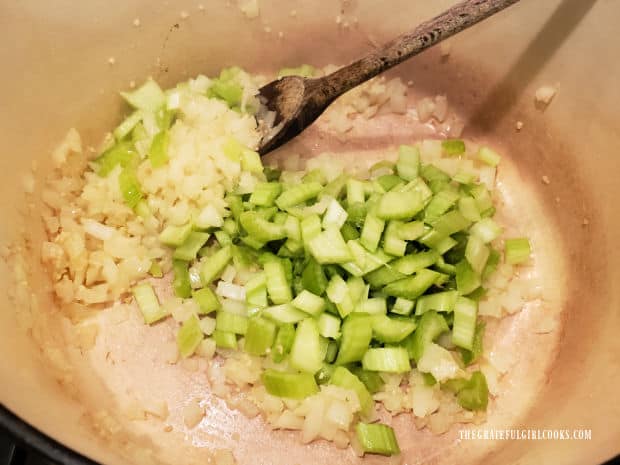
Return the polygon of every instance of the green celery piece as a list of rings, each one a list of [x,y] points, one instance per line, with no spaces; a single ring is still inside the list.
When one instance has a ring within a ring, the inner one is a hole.
[[[308,318],[298,323],[294,341],[289,354],[289,362],[292,367],[300,371],[314,374],[321,369],[325,354],[321,352],[319,330],[316,321],[312,318]]]
[[[222,227],[222,231],[226,232],[228,234],[232,237],[236,237],[239,233],[238,225],[237,224],[235,220],[230,218],[225,218]]]
[[[241,102],[243,92],[243,88],[238,83],[227,80],[220,79],[214,79],[211,86],[207,92],[207,97],[214,97],[223,100],[232,108],[238,106]]]
[[[347,224],[351,225],[358,229],[363,227],[366,217],[368,210],[366,203],[349,203],[347,206],[347,212],[348,216],[347,220]]]
[[[315,381],[316,379],[317,384],[322,385],[329,383],[334,372],[336,368],[335,366],[328,363],[323,363],[321,369],[314,375]]]
[[[407,350],[402,347],[385,347],[381,348],[371,348],[367,350],[362,359],[362,366],[364,370],[388,373],[406,373],[410,371],[411,367]]]
[[[493,167],[497,166],[501,160],[501,156],[496,152],[488,147],[484,146],[479,149],[477,155],[477,159]]]
[[[192,297],[198,304],[200,308],[200,314],[208,314],[219,309],[221,305],[220,304],[219,300],[211,288],[205,287],[198,290],[192,291]]]
[[[408,352],[410,358],[418,362],[422,356],[426,346],[435,340],[443,333],[450,330],[444,318],[438,313],[434,311],[430,311],[423,314],[414,333],[406,339],[404,344]]]
[[[257,256],[256,252],[252,249],[248,247],[241,245],[236,245],[232,244],[234,245],[230,245],[233,264],[237,270],[241,270],[253,268],[257,260]],[[222,247],[226,247],[226,245],[222,245]]]
[[[326,294],[329,300],[335,304],[341,317],[343,318],[354,310],[354,303],[349,288],[346,283],[339,274],[334,274],[331,278],[326,289]]]
[[[345,223],[340,230],[344,240],[348,242],[348,241],[352,240],[356,240],[360,238],[360,234],[354,226],[353,226],[349,223]]]
[[[424,211],[424,215],[426,223],[431,223],[439,218],[457,203],[460,197],[457,191],[450,188],[446,188],[436,194],[427,205]]]
[[[407,276],[403,274],[394,269],[390,263],[377,269],[365,275],[364,278],[370,285],[372,289],[380,288],[388,284],[401,280]]]
[[[458,155],[464,154],[466,149],[464,140],[459,139],[449,139],[442,141],[442,148],[444,153],[449,156]]]
[[[284,223],[283,224],[284,230],[285,228],[286,235],[289,239],[296,242],[301,243],[302,240],[300,223],[299,219],[291,215],[287,215]]]
[[[302,220],[300,224],[302,239],[306,248],[308,248],[310,241],[321,233],[321,221],[318,215],[310,215]]]
[[[263,315],[279,324],[288,323],[296,323],[308,317],[306,313],[293,307],[289,302],[284,304],[276,305],[268,307],[263,310]]]
[[[362,300],[354,311],[356,312],[369,314],[374,315],[385,315],[387,312],[387,306],[386,299],[382,297],[374,297],[368,299]]]
[[[315,317],[322,313],[325,309],[325,300],[305,289],[300,293],[293,299],[292,304],[297,308]]]
[[[121,172],[119,176],[119,186],[125,203],[132,209],[136,207],[144,197],[142,190],[133,168],[125,167]]]
[[[436,380],[431,373],[421,373],[424,381],[424,384],[427,386],[432,386],[436,384],[437,382]]]
[[[113,134],[116,140],[119,141],[123,139],[132,132],[135,127],[140,123],[143,117],[143,112],[140,110],[136,110],[124,120],[114,129]]]
[[[183,260],[178,260],[174,259],[173,262],[173,271],[174,277],[172,287],[173,285],[174,292],[177,297],[185,298],[189,298],[191,295],[191,288],[188,268],[189,266],[188,262]]]
[[[303,176],[302,181],[305,182],[318,182],[322,184],[323,186],[327,182],[325,174],[322,169],[315,169],[308,172]]]
[[[335,340],[322,339],[327,341],[327,348],[325,352],[324,360],[328,365],[330,367],[335,369],[333,365],[330,365],[335,361],[339,347],[339,345]],[[331,379],[333,371],[329,374]],[[325,364],[322,365],[325,367]]]
[[[490,255],[490,250],[481,239],[471,234],[468,239],[465,251],[465,257],[475,272],[479,274],[483,271],[486,263]]]
[[[318,324],[319,333],[322,337],[334,339],[338,339],[340,336],[340,330],[341,322],[340,318],[331,314],[324,312],[319,316],[317,324]]]
[[[319,296],[323,295],[327,286],[327,281],[322,267],[314,259],[310,258],[302,273],[302,284],[305,289]]]
[[[245,237],[241,237],[241,242],[248,247],[257,251],[262,250],[266,243],[262,241],[260,241],[255,238],[251,236],[243,236]]]
[[[431,164],[423,165],[420,170],[420,175],[426,182],[431,183],[435,181],[439,181],[443,183],[449,183],[451,179],[449,175],[443,171]]]
[[[382,160],[370,166],[369,171],[372,177],[380,176],[381,174],[387,172],[391,174],[393,173],[395,168],[395,164],[388,160]]]
[[[201,268],[200,273],[203,285],[207,285],[209,284],[219,277],[232,258],[232,253],[231,246],[226,246],[217,251],[214,255],[205,260]]]
[[[151,266],[149,270],[149,274],[155,278],[162,278],[163,276],[163,271],[160,264],[155,261],[151,261]]]
[[[292,295],[291,288],[286,276],[285,266],[283,260],[278,259],[268,261],[264,264],[264,268],[267,278],[267,288],[269,297],[274,304],[282,304],[290,302],[292,299]]]
[[[505,259],[506,263],[511,264],[520,264],[525,262],[529,259],[531,252],[531,247],[528,238],[513,238],[511,239],[505,239]]]
[[[288,208],[293,207],[316,197],[323,190],[323,186],[317,182],[311,182],[309,183],[301,184],[290,188],[282,192],[275,201],[276,205],[282,210],[286,210]]]
[[[191,232],[183,244],[174,251],[173,258],[181,260],[190,261],[195,259],[200,249],[205,245],[211,235],[203,232]]]
[[[389,191],[403,182],[401,178],[394,174],[387,174],[379,177],[376,181],[381,187],[381,189],[385,192]]]
[[[453,311],[457,301],[458,295],[458,291],[446,291],[425,295],[418,298],[416,304],[416,317],[428,311],[433,310],[441,312],[449,312]]]
[[[370,394],[374,394],[380,391],[385,384],[383,380],[379,374],[375,372],[365,370],[360,367],[356,367],[351,370],[353,374],[359,378],[359,380],[363,383]]]
[[[282,188],[281,184],[278,182],[266,182],[262,183],[258,183],[255,187],[249,199],[249,201],[255,205],[266,207],[270,207],[274,205],[275,199],[281,194]]]
[[[471,350],[459,349],[462,358],[465,365],[469,365],[475,363],[479,358],[482,354],[483,350],[483,342],[485,327],[485,322],[477,322],[476,328],[473,341]]]
[[[330,228],[318,234],[318,235],[309,241],[308,246],[310,252],[319,264],[337,263],[345,263],[351,261],[353,258],[348,247],[343,238],[339,230],[335,228]]]
[[[230,194],[226,195],[225,199],[231,212],[234,219],[237,220],[243,211],[243,202],[240,195]],[[226,226],[226,219],[223,225]],[[226,231],[231,234],[231,231]],[[229,229],[231,226],[228,226]],[[224,227],[222,228],[227,230]]]
[[[415,254],[409,254],[390,263],[390,266],[395,270],[405,275],[410,275],[435,264],[440,259],[441,255],[437,252],[433,250],[429,250],[424,252],[420,252]]]
[[[222,150],[225,156],[231,160],[236,162],[240,162],[243,151],[248,149],[246,147],[233,137],[229,136],[226,140],[222,146]]]
[[[183,323],[177,334],[177,345],[181,357],[186,358],[194,354],[194,353],[204,338],[204,337],[199,320],[195,315],[192,315]]]
[[[271,353],[273,361],[276,363],[282,362],[288,355],[295,339],[295,328],[293,324],[289,323],[281,324],[278,330],[277,335],[273,344]]]
[[[426,269],[422,269],[413,276],[389,283],[383,289],[383,293],[396,297],[401,297],[410,300],[416,299],[420,296],[431,286],[432,286],[440,275],[436,272]]]
[[[493,208],[493,203],[490,192],[486,188],[483,184],[475,185],[469,189],[469,194],[475,199],[478,210],[481,213]]]
[[[382,195],[377,206],[375,213],[378,218],[385,220],[395,219],[398,220],[410,220],[424,208],[424,201],[420,193],[412,190],[410,191],[399,192],[391,191]]]
[[[488,403],[488,388],[485,376],[481,371],[474,372],[469,380],[463,388],[457,393],[457,402],[464,408],[468,410],[486,410]]]
[[[404,240],[410,241],[418,239],[419,237],[423,235],[425,231],[425,227],[423,221],[414,221],[406,223],[401,223],[397,231],[400,238]]]
[[[221,247],[233,244],[233,240],[231,236],[226,232],[222,230],[217,230],[213,233],[217,241]]]
[[[437,262],[434,266],[437,270],[443,273],[453,276],[456,274],[456,266],[445,262],[443,256],[440,256]]]
[[[383,455],[388,456],[396,455],[400,454],[400,449],[393,429],[386,425],[378,423],[363,423],[361,422],[356,425],[356,438],[363,452]]]
[[[359,314],[352,314],[346,318],[342,326],[342,335],[340,348],[336,362],[337,365],[342,365],[361,360],[370,343],[372,336],[371,316]]]
[[[377,315],[373,315],[372,322],[373,338],[378,341],[384,343],[397,343],[403,340],[416,329],[416,322],[412,319],[399,318],[401,319],[386,317],[388,316],[379,314]]]
[[[189,223],[182,226],[178,226],[170,225],[165,227],[163,231],[159,235],[159,241],[163,244],[172,247],[179,247],[185,242],[192,232],[192,225],[193,224]]]
[[[487,279],[495,270],[501,259],[501,254],[495,249],[491,248],[488,260],[482,273],[482,279]]]
[[[341,174],[335,179],[328,183],[323,190],[323,194],[331,197],[337,200],[341,195],[346,186],[349,176],[345,174]]]
[[[354,391],[358,397],[362,414],[365,416],[369,416],[373,410],[374,406],[374,402],[370,393],[362,381],[350,371],[346,368],[342,366],[337,366],[333,373],[330,380],[330,384]]]
[[[352,178],[347,181],[346,186],[346,192],[347,204],[349,205],[357,203],[365,203],[365,198],[364,183],[361,181]]]
[[[471,221],[479,221],[481,218],[476,202],[474,198],[470,196],[464,196],[459,199],[458,204],[458,208],[460,213],[466,218]]]
[[[212,337],[216,343],[217,348],[230,349],[237,349],[237,342],[236,335],[231,332],[225,332],[217,329],[213,332]]]
[[[121,96],[134,108],[154,113],[166,104],[166,97],[164,93],[155,81],[150,79],[137,89],[131,92],[120,92]]]
[[[259,356],[267,354],[272,346],[276,337],[277,326],[272,322],[260,317],[255,317],[249,319],[245,336],[244,350],[252,355]]]
[[[132,291],[136,302],[143,316],[145,323],[149,325],[158,321],[166,317],[168,313],[162,309],[152,286],[148,283],[143,283],[134,287]]]
[[[268,166],[267,165],[264,169],[264,173],[266,178],[268,182],[277,181],[280,179],[281,172],[282,171],[274,167]]]
[[[433,229],[443,236],[449,236],[460,231],[467,229],[472,223],[464,217],[461,213],[456,210],[452,210],[438,218],[438,219],[432,222]]]
[[[229,312],[221,311],[221,310],[217,312],[216,321],[216,329],[219,331],[232,333],[242,335],[246,334],[248,325],[248,318],[244,316]]]
[[[480,287],[481,283],[480,275],[475,272],[470,265],[467,260],[462,260],[456,264],[456,282],[458,291],[462,295],[467,295],[471,293],[475,290]]]
[[[257,152],[249,149],[244,149],[241,155],[241,166],[242,170],[257,174],[263,173],[264,169],[260,156]]]
[[[395,220],[390,220],[386,229],[383,241],[383,250],[388,254],[401,257],[405,255],[407,244],[404,240],[400,238],[399,229],[403,223]]]
[[[452,342],[457,346],[468,350],[472,350],[475,337],[477,312],[478,312],[478,305],[476,301],[462,297],[458,297],[454,310],[454,319],[452,331]]]
[[[168,131],[164,130],[156,134],[153,138],[148,153],[148,157],[153,168],[157,168],[165,165],[168,161],[168,151],[170,136]]]
[[[399,176],[408,181],[414,180],[418,175],[420,167],[420,153],[418,148],[413,146],[401,145],[399,148],[399,156],[396,168]]]
[[[484,218],[476,223],[470,228],[469,233],[477,236],[482,239],[485,244],[487,244],[498,238],[502,233],[502,228],[490,218]]]
[[[260,214],[254,211],[246,211],[241,214],[239,219],[241,225],[250,236],[257,241],[265,243],[276,240],[284,239],[286,236],[286,232],[283,226],[268,221],[262,218]]]
[[[377,248],[385,226],[385,221],[381,219],[369,212],[366,217],[361,233],[360,242],[368,251],[375,252]]]
[[[275,396],[279,397],[295,399],[302,399],[317,393],[319,390],[313,375],[309,373],[289,373],[269,369],[262,373],[262,380],[268,393]]]
[[[281,69],[278,73],[278,77],[293,76],[299,76],[309,78],[314,76],[315,70],[313,66],[307,64],[303,64],[298,67],[286,67]]]
[[[415,302],[411,300],[405,299],[398,297],[389,312],[396,314],[406,316],[410,315],[414,308]]]

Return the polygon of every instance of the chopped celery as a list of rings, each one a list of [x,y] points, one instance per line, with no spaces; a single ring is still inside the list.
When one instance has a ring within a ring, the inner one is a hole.
[[[444,153],[450,156],[455,155],[460,155],[465,153],[465,144],[463,140],[457,139],[448,139],[443,141],[442,142],[442,148]]]
[[[435,283],[436,279],[439,277],[439,273],[426,269],[422,269],[413,276],[389,283],[383,289],[383,293],[396,297],[400,297],[411,300],[417,299],[420,296],[431,286]]]
[[[169,314],[161,307],[152,286],[147,283],[142,283],[134,287],[132,291],[137,304],[142,314],[146,324],[152,324],[164,318]]]
[[[260,317],[255,317],[249,319],[245,336],[244,350],[250,354],[258,356],[265,355],[271,348],[276,336],[276,325],[272,322]]]
[[[407,181],[411,181],[418,176],[420,165],[420,153],[418,148],[413,146],[401,145],[399,148],[399,156],[396,168],[399,176]]]
[[[418,192],[414,191],[397,192],[391,191],[382,195],[380,199],[375,213],[378,218],[385,220],[391,219],[406,220],[410,220],[424,208],[424,202],[422,197]]]
[[[488,388],[485,376],[481,371],[477,371],[472,373],[471,377],[457,395],[457,400],[459,404],[462,407],[468,410],[486,410],[488,402]]]
[[[207,97],[215,97],[224,101],[232,108],[238,106],[241,102],[243,92],[243,88],[237,83],[233,81],[230,77],[226,78],[220,77],[220,78],[212,80],[212,83],[207,92]]]
[[[134,108],[150,112],[155,112],[161,108],[166,104],[166,97],[164,93],[154,80],[150,79],[137,89],[131,92],[120,92],[121,96]]]
[[[452,341],[455,345],[471,351],[473,347],[476,326],[476,321],[478,306],[475,301],[463,297],[459,297],[456,302],[454,309],[454,321],[452,331]]]
[[[284,229],[288,238],[296,242],[301,242],[302,238],[301,233],[300,223],[299,219],[298,219],[291,215],[287,215],[285,222],[283,224]]]
[[[410,315],[413,310],[415,303],[414,301],[398,297],[395,301],[394,304],[390,310],[391,312],[396,314],[405,316]]]
[[[405,345],[408,351],[409,357],[417,362],[419,361],[423,354],[425,347],[443,333],[450,330],[445,320],[441,315],[434,311],[430,311],[423,314],[412,337],[408,338]]]
[[[411,319],[390,318],[384,315],[373,315],[372,322],[373,338],[379,342],[388,343],[397,343],[403,340],[416,329],[416,323]]]
[[[251,172],[256,174],[263,173],[264,169],[261,159],[259,154],[253,150],[245,149],[241,155],[241,166],[242,170]]]
[[[125,203],[132,209],[136,207],[144,197],[144,195],[142,191],[135,172],[132,168],[126,167],[121,172],[119,176],[119,186]]]
[[[327,280],[322,268],[312,257],[308,262],[302,273],[302,284],[305,289],[319,296],[323,294],[327,286]]]
[[[149,274],[155,278],[162,278],[163,276],[163,271],[160,264],[155,261],[151,261],[151,266],[149,270]]]
[[[393,220],[389,222],[387,227],[385,231],[383,243],[383,250],[388,254],[401,257],[405,255],[407,243],[400,237],[399,233],[399,229],[402,225],[402,223],[398,221]]]
[[[383,175],[376,179],[376,181],[380,186],[384,193],[403,183],[402,178],[394,174],[387,174]]]
[[[356,240],[360,238],[360,234],[356,228],[349,223],[345,223],[341,228],[340,230],[344,240],[348,242],[348,241],[352,240]]]
[[[361,233],[360,242],[368,251],[372,252],[376,251],[385,226],[385,221],[370,213],[367,213],[365,221]]]
[[[346,184],[347,196],[347,202],[349,206],[356,203],[364,203],[365,199],[364,183],[360,181],[353,179],[349,179]]]
[[[444,236],[448,236],[460,231],[467,229],[470,225],[472,223],[468,220],[456,210],[453,210],[440,217],[432,223],[434,230]]]
[[[458,291],[462,295],[467,295],[480,287],[481,283],[480,276],[472,268],[467,260],[462,260],[456,264],[456,283]]]
[[[395,270],[405,275],[410,275],[430,266],[436,263],[441,256],[439,253],[433,250],[428,250],[430,251],[421,252],[414,254],[409,254],[390,263],[390,266]]]
[[[275,304],[283,304],[292,301],[292,295],[291,288],[287,279],[284,265],[282,260],[271,260],[264,264],[264,268],[267,278],[267,289],[270,300]]]
[[[502,157],[496,152],[488,147],[484,146],[479,149],[477,155],[477,159],[489,165],[494,167],[498,165]]]
[[[231,332],[227,332],[216,329],[213,333],[212,337],[215,342],[217,347],[225,349],[237,349],[237,342],[236,335]]]
[[[199,305],[201,314],[208,314],[219,309],[220,307],[220,303],[217,297],[211,288],[207,287],[192,292],[192,297]]]
[[[365,386],[369,393],[374,394],[380,391],[385,384],[379,373],[374,372],[365,370],[360,367],[352,369],[352,373],[360,379]]]
[[[469,235],[465,252],[465,257],[475,272],[479,274],[483,271],[485,265],[489,257],[490,251],[481,239],[473,235]]]
[[[400,449],[393,429],[386,425],[378,423],[369,424],[360,422],[356,426],[356,439],[364,453],[371,453],[389,456],[400,454]]]
[[[353,257],[339,230],[335,228],[330,227],[309,241],[308,245],[310,252],[319,264],[334,263],[345,263],[351,261]]]
[[[336,199],[332,199],[329,203],[323,217],[322,224],[323,228],[327,229],[333,227],[339,229],[343,226],[347,219],[348,215],[346,211]]]
[[[282,192],[278,197],[275,202],[278,207],[283,210],[294,206],[316,197],[323,190],[323,186],[317,182],[311,182],[309,183],[301,184],[290,188]]]
[[[356,394],[360,403],[361,411],[364,416],[369,416],[374,406],[374,402],[370,393],[362,381],[350,371],[346,367],[338,366],[331,375],[330,384],[332,384],[347,389],[353,390]]]
[[[320,339],[319,330],[316,321],[311,318],[307,318],[299,323],[296,330],[295,337],[289,356],[289,361],[292,367],[300,371],[312,373],[316,373],[322,366],[324,356],[321,352],[320,347]]]
[[[225,156],[231,160],[236,162],[240,162],[241,156],[246,147],[233,137],[228,137],[222,146],[222,150]]]
[[[433,222],[439,218],[451,208],[454,206],[459,199],[459,193],[453,190],[446,188],[435,195],[426,207],[424,211],[425,213],[425,220],[428,222]]]
[[[191,222],[182,226],[178,226],[170,225],[165,227],[163,231],[159,235],[159,241],[163,244],[172,247],[179,247],[185,242],[192,232],[192,227]]]
[[[376,371],[388,373],[405,373],[411,370],[408,354],[406,349],[402,347],[385,347],[381,348],[371,348],[367,350],[362,359],[362,365],[365,370],[372,371]]]
[[[214,236],[219,244],[219,245],[223,247],[224,246],[231,245],[233,244],[233,240],[231,236],[229,234],[222,230],[218,230],[214,232]]]
[[[205,245],[211,235],[203,232],[191,232],[183,244],[176,249],[173,254],[173,258],[181,260],[190,261],[195,259],[200,249]]]
[[[267,221],[257,211],[245,211],[239,216],[240,223],[247,233],[254,239],[260,242],[264,243],[276,240],[284,239],[286,236],[286,231],[282,225]]]
[[[414,221],[406,223],[401,223],[398,228],[398,234],[401,239],[409,241],[415,240],[424,234],[425,227],[423,221]]]
[[[485,327],[485,322],[479,322],[476,326],[471,350],[462,349],[460,350],[463,361],[466,365],[469,365],[476,362],[482,354],[483,350],[483,342]]]
[[[491,242],[496,239],[500,236],[502,232],[502,228],[497,225],[491,218],[484,218],[479,221],[473,225],[470,229],[469,233],[478,236],[485,244]]]
[[[248,325],[248,318],[244,316],[229,312],[221,311],[221,310],[217,312],[216,321],[216,329],[219,331],[228,332],[236,334],[242,335],[246,334]]]
[[[140,110],[136,110],[130,115],[114,129],[113,134],[116,140],[118,141],[122,140],[126,136],[133,131],[134,127],[139,124],[143,117],[143,112]]]
[[[232,253],[231,246],[225,246],[214,254],[206,259],[202,265],[200,272],[203,285],[208,285],[220,276],[226,266],[232,258]]]
[[[336,339],[340,337],[340,330],[341,322],[340,318],[328,313],[323,312],[319,317],[317,322],[318,326],[319,334],[323,337],[327,338]]]
[[[501,254],[495,249],[491,249],[490,252],[489,257],[485,265],[484,269],[482,273],[482,278],[485,279],[491,275],[496,268],[499,263],[501,258]]]
[[[506,239],[505,244],[505,257],[506,263],[511,264],[519,264],[525,262],[529,259],[531,253],[531,249],[529,241],[527,238],[514,238],[512,239]]]
[[[174,259],[173,262],[173,271],[174,277],[172,285],[174,292],[177,297],[185,298],[189,298],[191,295],[191,286],[188,268],[189,266],[188,262],[183,260],[178,260]]]
[[[336,359],[339,346],[337,342],[333,340],[329,340],[326,338],[322,337],[321,341],[327,341],[327,347],[325,352],[324,361],[329,364],[330,369],[335,369],[333,363]],[[325,367],[325,363],[323,366]],[[330,375],[331,378],[331,372]]]
[[[319,390],[314,377],[311,373],[290,373],[277,371],[272,369],[268,369],[262,375],[262,380],[268,393],[275,396],[279,397],[295,399],[302,399],[318,392]]]
[[[154,136],[149,149],[148,154],[149,159],[153,168],[157,168],[162,166],[166,164],[168,160],[168,149],[170,137],[169,133],[166,129],[165,131],[161,131]]]
[[[249,199],[252,204],[259,206],[269,207],[274,205],[275,199],[280,195],[282,188],[281,184],[277,182],[265,182],[263,183],[258,183],[255,187]]]
[[[355,304],[350,292],[349,288],[340,275],[335,274],[330,280],[326,289],[326,294],[329,300],[335,304],[341,317],[346,317],[349,313],[353,312]]]
[[[300,224],[302,239],[305,247],[308,248],[310,241],[321,233],[321,221],[318,215],[310,215],[302,220]]]
[[[371,317],[359,314],[354,314],[347,317],[342,325],[342,336],[340,348],[335,364],[342,365],[361,360],[369,345],[372,338],[372,334]]]
[[[355,311],[355,312],[371,314],[372,315],[385,315],[387,312],[387,303],[385,298],[381,297],[373,297],[361,301]]]
[[[442,312],[450,312],[454,310],[458,295],[458,291],[445,291],[426,295],[419,298],[416,303],[416,315],[421,315],[431,310]]]
[[[186,358],[192,355],[196,350],[202,341],[204,337],[198,318],[194,315],[193,315],[183,322],[183,323],[177,334],[177,346],[181,357]]]
[[[308,317],[306,313],[297,309],[288,303],[276,305],[265,308],[263,312],[263,315],[278,323],[296,323]]]
[[[293,299],[292,304],[297,308],[313,316],[317,316],[325,310],[325,300],[305,289]]]
[[[333,198],[338,199],[346,186],[346,183],[349,177],[344,174],[342,174],[327,184],[323,190],[323,194],[329,196]]]
[[[469,196],[464,196],[459,199],[458,203],[458,207],[459,211],[464,217],[470,221],[479,221],[481,218],[476,202],[474,198]]]
[[[295,328],[293,324],[290,323],[280,324],[271,352],[272,356],[274,362],[279,363],[283,361],[288,355],[295,339]]]

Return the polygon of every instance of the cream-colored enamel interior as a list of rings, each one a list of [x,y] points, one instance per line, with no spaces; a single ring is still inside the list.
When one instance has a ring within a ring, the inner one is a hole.
[[[513,367],[503,381],[502,394],[489,413],[490,424],[503,428],[513,424],[529,428],[592,428],[592,441],[455,442],[457,428],[438,438],[414,430],[404,415],[396,419],[406,463],[480,463],[580,463],[597,463],[617,453],[620,440],[620,410],[614,399],[620,377],[620,343],[615,333],[620,321],[620,292],[614,284],[618,279],[620,225],[617,210],[620,137],[614,129],[620,118],[620,92],[614,79],[620,72],[613,32],[620,8],[613,0],[575,0],[536,2],[524,0],[519,5],[453,40],[451,58],[444,60],[433,50],[396,69],[421,94],[447,93],[450,102],[467,121],[465,136],[498,144],[510,158],[500,172],[500,186],[509,219],[519,219],[519,229],[532,237],[545,300],[502,323],[509,330],[496,347],[513,354]],[[37,242],[40,224],[22,219],[21,176],[34,160],[43,160],[69,127],[78,127],[86,144],[93,144],[119,119],[122,106],[115,92],[151,74],[165,86],[198,73],[212,73],[234,63],[258,71],[303,63],[344,63],[363,51],[441,10],[452,2],[361,1],[323,2],[260,0],[261,16],[249,22],[236,7],[236,2],[208,1],[200,11],[198,2],[143,2],[131,0],[112,8],[104,1],[81,3],[65,0],[51,4],[34,1],[0,4],[0,23],[7,45],[0,52],[5,71],[0,78],[2,142],[0,196],[0,241],[4,244],[27,232]],[[2,403],[21,417],[61,441],[105,463],[123,463],[117,444],[100,440],[87,426],[95,411],[119,408],[106,390],[112,386],[117,393],[131,387],[145,396],[175,395],[178,403],[205,388],[198,374],[157,363],[157,351],[143,350],[167,336],[165,325],[150,331],[130,320],[121,331],[108,327],[89,357],[72,350],[78,378],[91,380],[81,393],[66,391],[42,367],[38,351],[22,327],[30,325],[25,308],[15,308],[8,297],[11,271],[0,260],[0,338],[5,357],[0,370]],[[154,456],[168,463],[205,461],[205,451],[190,444],[235,447],[241,463],[354,463],[354,455],[321,442],[305,449],[293,446],[295,433],[266,434],[258,419],[247,421],[239,413],[229,413],[219,401],[213,400],[214,412],[199,430],[187,436],[177,412],[171,408],[172,433],[163,433],[163,423],[144,422],[123,436],[139,450],[163,449]],[[38,326],[56,335],[58,320],[44,295],[47,287],[41,270],[34,269],[31,279],[40,284]],[[534,109],[533,96],[537,87],[548,83],[561,85],[557,97],[545,112]],[[561,330],[540,334],[536,330],[541,311],[562,312]],[[321,151],[309,134],[296,144],[300,151]],[[376,148],[378,136],[358,139],[356,148]],[[126,360],[111,367],[106,352]],[[335,23],[339,14],[352,25],[349,29]],[[382,144],[396,143],[400,137],[384,138]],[[514,131],[517,119],[525,124],[521,132]],[[141,456],[133,461],[146,464],[148,457]],[[542,175],[549,176],[550,184],[541,183]]]

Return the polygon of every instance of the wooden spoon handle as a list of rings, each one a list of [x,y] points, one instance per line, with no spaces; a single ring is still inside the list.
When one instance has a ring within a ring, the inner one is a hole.
[[[445,39],[471,26],[519,1],[520,0],[465,0],[432,19],[420,24],[417,28],[398,37],[352,64],[338,70],[320,80],[321,94],[327,104],[343,93]]]

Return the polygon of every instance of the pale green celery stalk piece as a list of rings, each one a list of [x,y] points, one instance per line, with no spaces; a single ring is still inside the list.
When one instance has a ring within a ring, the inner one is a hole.
[[[195,315],[192,315],[183,323],[177,334],[177,344],[180,355],[184,358],[186,358],[194,354],[194,353],[204,338],[204,337],[199,320]]]

